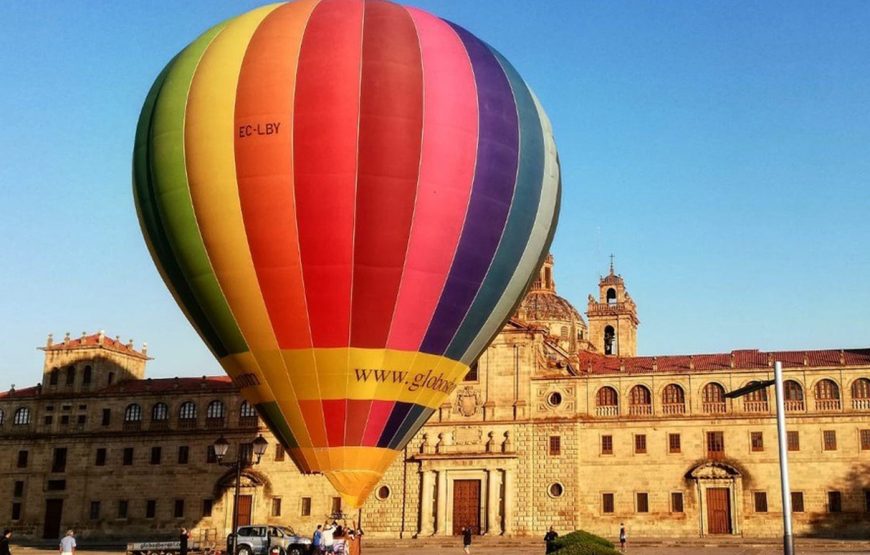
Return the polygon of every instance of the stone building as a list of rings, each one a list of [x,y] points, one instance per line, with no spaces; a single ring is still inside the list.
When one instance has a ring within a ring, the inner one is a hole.
[[[774,360],[783,361],[795,528],[796,534],[870,534],[870,349],[779,352],[750,350],[679,356],[636,356],[637,308],[613,267],[588,302],[587,323],[570,303],[556,294],[550,257],[516,313],[469,374],[393,464],[362,510],[362,525],[372,537],[451,535],[468,524],[485,534],[540,535],[551,524],[561,531],[580,528],[612,536],[624,521],[633,536],[781,535],[781,512],[774,404],[764,391],[733,401],[724,393],[771,375]],[[0,518],[23,536],[53,538],[70,526],[87,538],[151,538],[172,535],[179,526],[192,527],[197,538],[221,540],[231,527],[235,473],[215,459],[212,444],[222,434],[233,445],[227,459],[251,459],[249,444],[261,433],[270,443],[265,456],[242,471],[240,521],[289,524],[307,533],[331,514],[342,512],[341,501],[323,477],[300,474],[226,377],[151,379],[144,376],[148,352],[100,333],[46,343],[42,385],[0,393],[0,500]]]

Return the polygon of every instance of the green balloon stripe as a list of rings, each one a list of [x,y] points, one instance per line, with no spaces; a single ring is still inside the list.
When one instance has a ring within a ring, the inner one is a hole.
[[[203,309],[220,340],[220,345],[233,354],[249,351],[247,345],[224,296],[210,262],[199,228],[191,198],[187,174],[184,143],[184,128],[188,93],[199,62],[213,39],[219,34],[224,26],[218,26],[205,33],[181,53],[170,69],[156,104],[151,132],[151,147],[154,158],[161,161],[153,166],[157,209],[169,239],[170,246],[191,289],[196,303]]]
[[[152,167],[151,152],[149,147],[154,109],[169,70],[176,61],[176,56],[160,73],[146,98],[137,125],[133,155],[133,192],[141,228],[155,264],[160,271],[166,285],[170,290],[191,323],[216,356],[221,357],[229,354],[200,306],[192,301],[194,296],[172,252],[169,240],[162,227],[156,204],[152,175]]]

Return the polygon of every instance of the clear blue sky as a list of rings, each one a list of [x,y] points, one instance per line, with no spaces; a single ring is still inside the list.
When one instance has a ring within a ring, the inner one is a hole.
[[[536,91],[554,124],[563,169],[564,203],[554,249],[558,290],[582,311],[612,253],[640,309],[640,354],[723,352],[736,348],[804,349],[870,346],[870,11],[870,2],[726,1],[680,2],[419,0],[416,4],[471,30],[506,55]],[[152,377],[221,372],[163,286],[141,239],[131,195],[131,152],[137,115],[151,82],[169,58],[212,24],[259,4],[211,0],[179,2],[43,1],[0,1],[0,229],[0,388],[38,382],[45,336],[97,331],[150,343]]]

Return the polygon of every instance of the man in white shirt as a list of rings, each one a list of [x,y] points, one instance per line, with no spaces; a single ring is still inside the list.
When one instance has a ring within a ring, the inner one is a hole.
[[[66,535],[62,538],[60,542],[59,549],[61,555],[73,555],[76,550],[76,542],[74,536],[74,531],[70,529],[66,533]]]

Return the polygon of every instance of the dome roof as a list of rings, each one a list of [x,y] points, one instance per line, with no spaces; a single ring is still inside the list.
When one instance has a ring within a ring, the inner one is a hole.
[[[579,325],[585,328],[585,323],[579,312],[569,302],[552,291],[542,290],[532,290],[524,297],[517,310],[517,318],[525,322],[547,321],[575,321]]]

